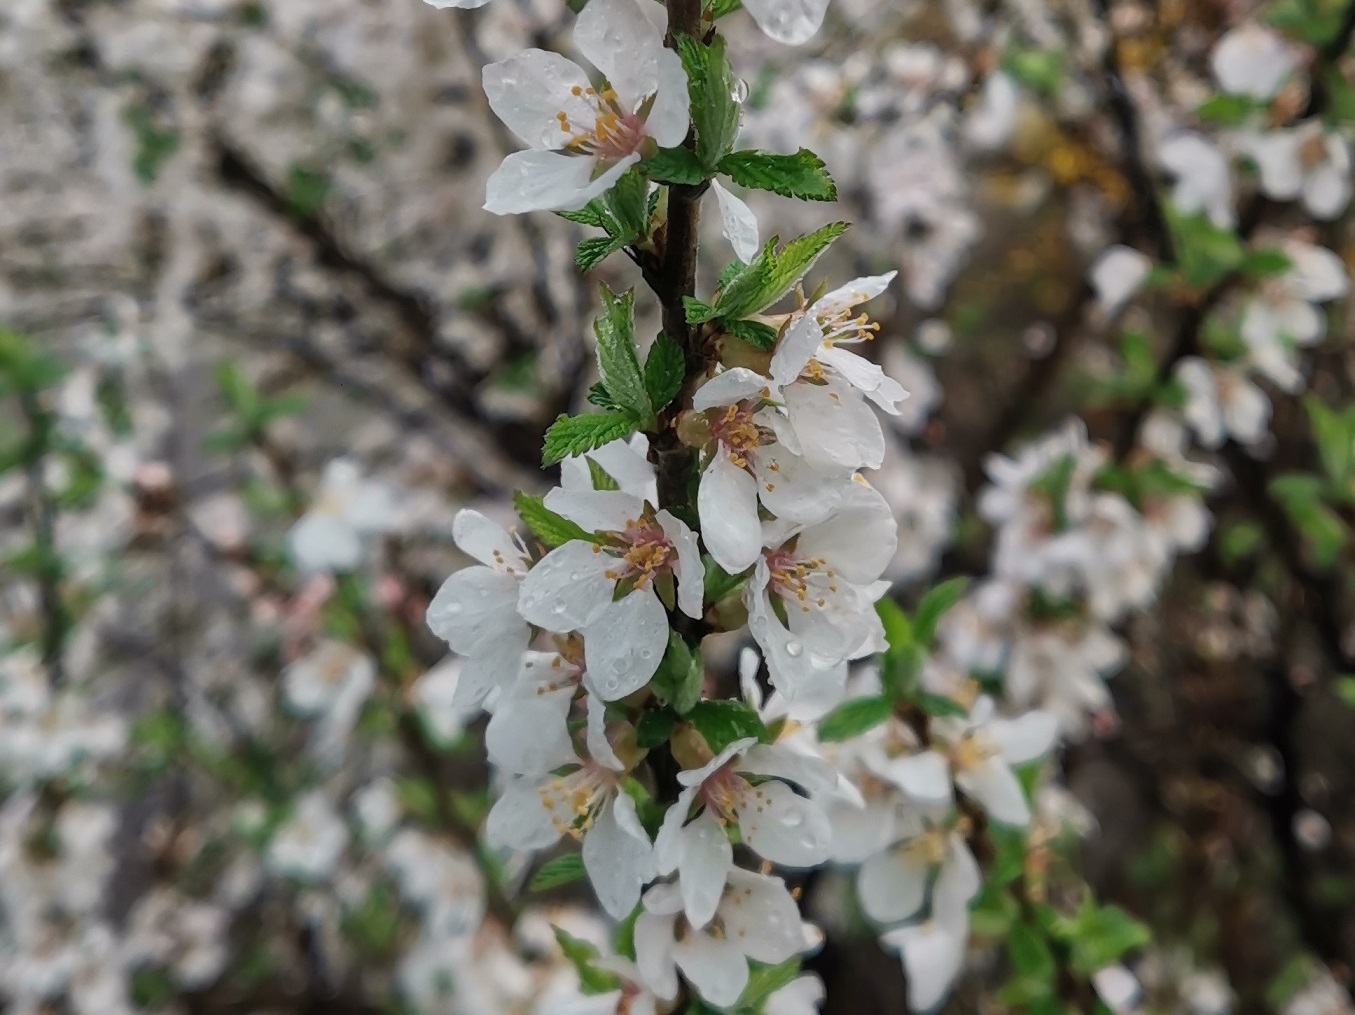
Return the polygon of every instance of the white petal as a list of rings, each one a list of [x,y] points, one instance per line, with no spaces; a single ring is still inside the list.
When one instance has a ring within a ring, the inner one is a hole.
[[[923,905],[931,869],[921,851],[912,851],[905,846],[892,848],[868,858],[858,872],[856,883],[858,898],[867,915],[878,923],[886,924],[908,919],[916,915]]]
[[[636,111],[644,100],[655,93],[658,86],[658,59],[663,50],[663,33],[650,19],[637,0],[591,0],[577,18],[574,33],[574,42],[580,53],[601,71],[615,92],[622,107],[629,111]]]
[[[963,966],[967,941],[931,920],[921,924],[898,929],[882,935],[882,941],[900,953],[908,980],[907,997],[909,1009],[915,1012],[928,1012],[940,1005]]]
[[[809,309],[809,314],[816,317],[831,316],[840,311],[850,309],[860,305],[883,293],[898,275],[897,270],[880,275],[859,277],[827,293],[813,304]]]
[[[562,486],[566,489],[593,490],[591,473],[587,461],[592,460],[616,481],[621,491],[655,505],[658,501],[656,480],[653,466],[648,462],[649,443],[643,434],[637,433],[626,439],[616,440],[578,456],[569,456],[561,464]]]
[[[828,6],[828,0],[745,0],[744,5],[765,34],[775,41],[789,45],[800,45],[808,41],[819,29]]]
[[[657,66],[658,82],[653,103],[645,123],[646,133],[661,147],[675,147],[681,144],[690,129],[690,100],[687,76],[681,60],[673,50],[661,49],[658,56]]]
[[[682,833],[689,813],[697,792],[697,787],[689,787],[680,791],[677,800],[667,809],[655,839],[655,857],[658,875],[666,875],[673,873],[681,862],[682,848]]]
[[[492,690],[510,687],[520,672],[522,653],[527,649],[528,631],[524,623],[514,638],[505,638],[491,643],[466,658],[461,668],[451,703],[452,709],[465,711],[477,709]]]
[[[510,130],[532,149],[562,149],[571,139],[572,133],[562,129],[557,115],[563,111],[573,124],[592,125],[596,114],[590,104],[580,95],[574,95],[574,89],[587,90],[592,84],[581,67],[557,53],[536,49],[527,49],[499,62],[486,66],[483,73],[483,85],[491,108]]]
[[[638,902],[643,884],[654,876],[653,849],[635,814],[634,802],[623,790],[619,792],[600,809],[592,828],[586,834],[582,849],[583,862],[603,909],[615,919],[620,920],[628,916]]]
[[[745,843],[761,857],[779,865],[795,867],[811,867],[823,863],[829,856],[832,834],[826,816],[820,806],[808,799],[800,796],[783,783],[769,781],[754,788],[738,811],[739,827]]]
[[[300,571],[307,573],[323,571],[349,572],[357,568],[362,563],[362,542],[357,532],[343,519],[317,512],[311,512],[304,515],[290,530],[288,536],[289,555]]]
[[[519,581],[511,575],[482,566],[473,566],[454,573],[444,582],[426,611],[426,622],[434,634],[446,641],[455,652],[470,656],[490,649],[509,638],[522,649],[526,649],[526,634],[522,619],[516,612]]]
[[[702,412],[712,408],[738,404],[743,401],[762,397],[769,389],[769,379],[748,368],[736,367],[724,371],[707,381],[693,396],[693,410]]]
[[[737,258],[746,263],[751,262],[760,251],[759,226],[756,218],[746,203],[715,181],[711,185],[717,200],[722,226],[722,233],[731,245]]]
[[[618,491],[596,490],[570,490],[555,488],[545,496],[544,503],[547,508],[590,531],[624,532],[629,522],[640,519],[644,505],[640,498]]]
[[[493,844],[519,850],[531,850],[544,848],[556,842],[561,835],[556,823],[572,820],[574,816],[562,794],[551,798],[560,806],[553,807],[545,803],[538,790],[538,784],[530,779],[519,779],[512,782],[491,809],[486,821],[485,832],[486,839]]]
[[[586,708],[587,723],[586,732],[586,741],[590,757],[596,762],[616,772],[625,772],[625,766],[616,755],[607,736],[605,724],[606,704],[597,694],[588,694]]]
[[[491,762],[512,774],[538,776],[576,760],[566,721],[574,689],[568,686],[554,692],[520,697],[506,696],[500,699],[486,728],[485,739],[487,753]]]
[[[919,753],[886,760],[871,766],[880,776],[897,786],[911,799],[919,803],[934,804],[948,803],[954,798],[949,764],[945,757],[936,751],[924,751]]]
[[[619,601],[608,605],[584,633],[587,680],[590,687],[607,702],[622,698],[647,684],[657,669],[666,648],[668,639],[668,615],[652,586],[632,592]]]
[[[701,559],[697,536],[686,524],[666,510],[659,510],[656,515],[656,519],[677,552],[677,561],[675,569],[678,608],[692,619],[700,619],[703,614],[704,588],[704,566]]]
[[[878,418],[862,395],[841,379],[832,379],[823,384],[799,383],[786,386],[781,392],[787,413],[800,440],[803,457],[809,466],[827,469],[877,468],[882,464],[885,451],[884,435]]]
[[[1102,309],[1108,314],[1114,314],[1130,299],[1147,277],[1151,267],[1151,260],[1139,251],[1124,245],[1116,245],[1109,248],[1100,255],[1090,270],[1090,281]]]
[[[696,787],[735,758],[742,754],[758,741],[756,737],[746,737],[730,743],[703,766],[697,769],[689,769],[678,773],[678,782],[685,787]]]
[[[762,546],[762,527],[758,512],[758,492],[756,480],[745,470],[734,463],[722,448],[718,448],[711,462],[700,479],[697,502],[702,539],[709,553],[724,570],[731,574],[737,574],[751,566],[760,557]]]
[[[1032,711],[1012,719],[995,719],[988,724],[988,732],[997,745],[1004,760],[1011,764],[1022,764],[1043,756],[1051,750],[1057,739],[1058,720],[1047,712]]]
[[[521,582],[517,606],[520,613],[528,622],[546,630],[564,633],[587,627],[610,607],[616,582],[604,575],[615,560],[604,552],[595,552],[593,544],[574,539],[552,551],[533,567]]]
[[[747,962],[739,948],[729,939],[718,940],[703,932],[690,932],[683,940],[673,943],[672,954],[683,974],[704,1001],[718,1009],[730,1008],[738,999],[747,985],[749,977]]]
[[[679,881],[686,916],[692,927],[703,928],[714,915],[723,895],[728,874],[732,866],[732,848],[725,831],[713,814],[707,809],[682,830],[680,847],[681,857],[678,867]]]
[[[958,787],[981,804],[989,814],[992,819],[1000,823],[1015,826],[1023,826],[1029,823],[1030,815],[1029,807],[1019,781],[1007,763],[999,757],[992,757],[956,773],[955,782]]]
[[[1222,90],[1264,101],[1275,95],[1295,68],[1295,59],[1282,38],[1276,33],[1254,22],[1248,22],[1225,33],[1216,46],[1211,57],[1211,67]]]
[[[718,911],[726,929],[727,940],[733,941],[752,960],[767,963],[780,963],[805,949],[805,940],[802,921],[796,902],[780,878],[760,874],[735,867],[729,871],[727,893]]]
[[[1302,139],[1297,131],[1278,130],[1259,133],[1248,138],[1244,146],[1244,151],[1256,161],[1262,190],[1270,197],[1276,200],[1287,201],[1298,197],[1303,187],[1303,167],[1300,156]]]
[[[897,550],[898,528],[887,501],[877,490],[864,484],[852,483],[844,486],[842,504],[827,521],[807,528],[801,533],[795,552],[802,559],[822,557],[833,570],[854,584],[865,585],[878,580]]]
[[[933,889],[932,902],[933,917],[944,926],[955,927],[967,925],[969,903],[982,887],[982,873],[975,858],[963,837],[953,832],[947,838],[947,855]]]
[[[1101,968],[1091,976],[1092,983],[1097,995],[1107,1008],[1118,1015],[1130,1013],[1138,1007],[1142,994],[1142,988],[1136,977],[1123,965],[1115,964]]]
[[[821,349],[823,342],[823,332],[818,320],[811,313],[804,313],[787,328],[777,345],[770,366],[771,376],[778,385],[785,386],[795,382],[809,363]]]
[[[646,987],[660,998],[670,1001],[676,997],[679,987],[677,973],[672,955],[675,915],[661,915],[646,911],[636,919],[634,940],[636,951],[636,964],[641,978]],[[656,889],[646,895],[646,905],[650,896]]]
[[[806,974],[798,977],[788,985],[779,989],[768,997],[765,1007],[765,1015],[817,1015],[826,996],[825,986],[818,976],[813,974]]]
[[[457,8],[464,9],[474,9],[485,5],[490,0],[424,0],[434,8],[441,9]]]
[[[837,773],[823,760],[777,744],[755,744],[745,751],[737,766],[737,770],[742,773],[779,779],[793,783],[805,789],[811,796],[833,793],[837,787]]]
[[[1338,299],[1348,294],[1350,287],[1350,282],[1346,267],[1339,255],[1329,249],[1313,244],[1292,241],[1284,245],[1284,252],[1291,260],[1291,267],[1283,277],[1284,283],[1297,299],[1315,303]]]
[[[527,567],[522,559],[522,552],[513,539],[503,528],[475,510],[463,509],[456,514],[453,524],[453,538],[458,548],[481,563],[497,570],[516,569],[524,573]]]
[[[844,864],[860,864],[898,837],[893,802],[883,801],[869,801],[863,808],[842,804],[829,804],[827,809],[833,834],[832,861]]]
[[[629,168],[640,160],[640,154],[629,155],[594,175],[599,166],[596,159],[550,151],[531,150],[509,154],[487,182],[484,210],[501,215],[548,210],[577,210],[612,187]]]
[[[1220,399],[1224,421],[1229,432],[1242,444],[1252,444],[1261,441],[1266,436],[1271,410],[1271,406],[1268,396],[1256,385],[1241,375],[1233,375],[1228,390]]]
[[[758,494],[764,506],[778,517],[804,522],[813,522],[823,519],[841,503],[851,482],[849,470],[842,468],[831,471],[814,465],[777,443],[756,448],[750,455],[756,476],[761,484]]]

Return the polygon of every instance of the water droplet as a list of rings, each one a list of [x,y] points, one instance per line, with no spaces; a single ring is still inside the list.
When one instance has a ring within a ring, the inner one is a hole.
[[[556,615],[563,614],[567,608],[566,604],[562,601],[555,603],[552,607],[551,612]]]
[[[793,658],[797,658],[801,656],[803,652],[803,644],[797,640],[792,639],[787,641],[785,648],[787,655]]]
[[[804,823],[804,815],[798,810],[792,810],[785,814],[783,820],[783,824],[787,827],[793,828],[798,827]]]
[[[734,84],[731,96],[734,102],[741,104],[746,101],[749,93],[749,87],[746,81],[742,79],[737,79]]]
[[[458,602],[452,602],[445,605],[444,610],[448,616],[459,616],[463,611],[463,605]]]
[[[570,572],[569,577],[571,581],[580,581],[584,576],[582,572],[578,570]]]
[[[646,648],[641,650],[639,653],[640,658],[647,661],[653,659],[653,654],[652,650]]]

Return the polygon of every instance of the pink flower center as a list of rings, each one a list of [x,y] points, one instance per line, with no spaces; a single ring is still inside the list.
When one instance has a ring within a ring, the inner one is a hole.
[[[557,112],[556,117],[562,132],[571,135],[567,147],[577,154],[595,157],[605,162],[617,161],[634,153],[645,138],[643,119],[622,107],[614,90],[606,86],[600,91],[591,87],[574,86],[572,93],[590,107],[593,117],[592,124],[574,121],[564,110]]]
[[[800,559],[789,549],[764,550],[764,557],[770,572],[770,590],[787,602],[793,600],[799,604],[802,612],[810,612],[811,605],[826,606],[827,598],[822,595],[824,582],[829,593],[837,593],[836,571],[826,567],[827,561],[823,558]]]
[[[617,534],[623,545],[618,555],[618,565],[604,572],[605,577],[612,581],[634,580],[636,587],[643,587],[661,575],[672,571],[676,557],[676,550],[660,526],[649,520],[628,520],[626,531]]]
[[[754,409],[747,402],[729,406],[711,424],[711,434],[723,445],[732,461],[741,468],[746,468],[749,463],[748,454],[755,449],[772,441],[772,435],[754,421]]]
[[[722,826],[731,823],[738,824],[738,810],[742,808],[749,794],[758,792],[728,764],[710,776],[702,783],[699,794],[706,807],[714,813]]]

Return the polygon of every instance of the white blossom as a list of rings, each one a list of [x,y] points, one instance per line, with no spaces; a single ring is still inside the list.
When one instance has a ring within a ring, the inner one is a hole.
[[[359,463],[350,458],[339,458],[327,463],[316,496],[309,509],[292,528],[288,535],[289,552],[296,566],[303,572],[343,572],[355,570],[361,563],[364,545],[369,538],[392,529],[397,518],[393,490],[384,482],[364,478]]]

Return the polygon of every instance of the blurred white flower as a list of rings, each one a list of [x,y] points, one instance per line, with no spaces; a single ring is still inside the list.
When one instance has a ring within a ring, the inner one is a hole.
[[[288,533],[288,549],[294,564],[303,572],[331,571],[338,572],[352,571],[362,563],[364,545],[368,538],[389,531],[396,525],[396,508],[393,490],[382,481],[363,478],[360,465],[352,458],[337,458],[325,467],[313,504]]]
[[[349,841],[347,826],[323,790],[313,790],[300,799],[289,817],[274,834],[265,851],[265,863],[273,873],[305,882],[318,882],[330,877]]]

